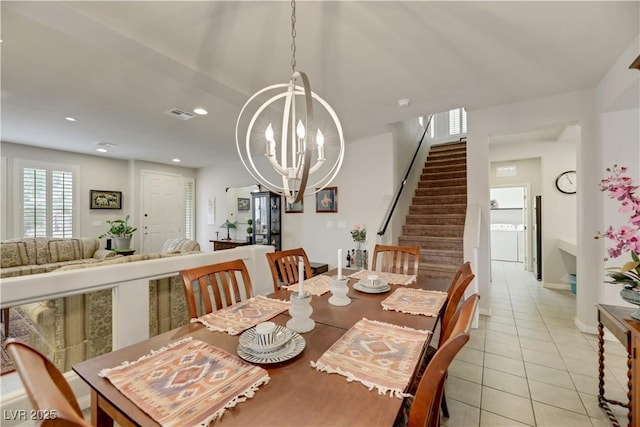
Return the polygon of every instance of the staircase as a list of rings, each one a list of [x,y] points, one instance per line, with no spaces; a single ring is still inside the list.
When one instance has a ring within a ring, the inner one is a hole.
[[[419,274],[424,277],[431,278],[451,279],[456,271],[463,262],[463,237],[467,202],[466,171],[466,142],[452,142],[431,147],[413,199],[398,244],[406,246],[419,246],[421,249]]]

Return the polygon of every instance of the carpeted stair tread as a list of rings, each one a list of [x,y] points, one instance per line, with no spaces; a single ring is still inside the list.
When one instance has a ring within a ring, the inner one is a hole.
[[[421,181],[417,184],[419,189],[426,188],[436,188],[465,186],[466,189],[466,176],[458,178],[438,179],[430,179]]]
[[[466,214],[466,204],[447,204],[445,205],[413,205],[409,207],[409,215],[428,215],[445,213],[452,214]]]
[[[451,186],[447,187],[437,187],[417,188],[414,196],[427,197],[431,196],[450,195],[464,195],[466,198],[466,186]]]
[[[465,220],[465,214],[460,214],[442,213],[444,214],[432,215],[415,215],[411,214],[406,216],[406,225],[457,225],[464,226]]]
[[[402,235],[407,237],[412,236],[421,236],[444,237],[452,237],[463,238],[464,226],[452,225],[404,225],[402,229]]]
[[[454,205],[461,204],[466,205],[466,193],[464,194],[452,194],[444,195],[422,196],[415,196],[412,200],[412,204],[416,206],[429,205],[437,204],[444,205]]]
[[[430,172],[424,173],[420,176],[420,180],[438,179],[438,180],[454,178],[466,178],[466,168],[465,170],[455,171]]]

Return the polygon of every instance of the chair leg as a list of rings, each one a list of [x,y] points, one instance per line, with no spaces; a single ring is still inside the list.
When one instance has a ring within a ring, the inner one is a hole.
[[[448,418],[449,418],[449,413],[446,401],[446,397],[444,389],[443,389],[442,393],[441,406],[443,417]]]

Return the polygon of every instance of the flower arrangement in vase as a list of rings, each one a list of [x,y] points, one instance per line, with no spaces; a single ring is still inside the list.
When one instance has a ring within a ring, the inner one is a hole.
[[[609,226],[606,231],[597,233],[595,239],[603,237],[616,243],[607,249],[608,258],[616,258],[627,252],[631,253],[631,260],[619,267],[610,267],[605,270],[610,279],[609,283],[625,285],[621,292],[622,299],[640,306],[640,260],[638,254],[640,250],[640,200],[635,193],[638,187],[633,184],[633,180],[626,175],[627,167],[615,165],[611,168],[607,168],[610,176],[601,180],[600,185],[601,191],[608,192],[609,198],[618,200],[621,204],[619,212],[630,215],[627,225],[616,228]],[[640,320],[640,307],[630,316]]]
[[[366,227],[356,224],[351,228],[350,233],[354,241],[357,245],[355,256],[355,264],[356,268],[361,269],[363,268],[363,263],[362,244],[366,242]]]

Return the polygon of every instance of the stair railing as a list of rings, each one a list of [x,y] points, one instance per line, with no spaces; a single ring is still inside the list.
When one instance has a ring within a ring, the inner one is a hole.
[[[408,179],[423,142],[433,119],[433,114],[429,116],[427,124],[410,163],[399,187],[396,191],[392,201],[389,206],[386,212],[381,225],[377,233],[377,234],[381,236],[385,234],[394,212]]]

